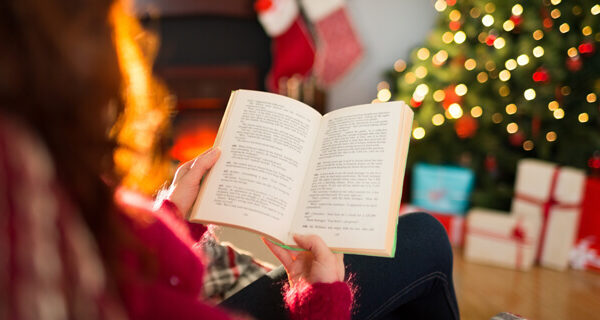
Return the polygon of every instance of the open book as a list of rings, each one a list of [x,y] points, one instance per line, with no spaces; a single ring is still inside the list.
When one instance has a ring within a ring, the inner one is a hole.
[[[403,101],[347,107],[330,112],[323,116],[309,106],[287,97],[259,91],[239,90],[232,93],[215,142],[222,150],[220,158],[204,179],[190,218],[192,222],[221,224],[251,230],[289,247],[296,247],[291,234],[318,234],[332,250],[349,253],[384,256],[394,256],[397,220],[413,116],[412,110]]]

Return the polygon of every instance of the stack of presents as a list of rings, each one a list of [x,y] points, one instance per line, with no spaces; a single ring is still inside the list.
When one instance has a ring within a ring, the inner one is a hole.
[[[466,168],[420,164],[414,166],[411,205],[401,205],[400,214],[417,211],[425,211],[437,218],[445,228],[452,246],[464,247],[464,258],[469,261],[522,270],[528,270],[536,263],[555,270],[566,270],[569,266],[573,268],[600,271],[600,179],[587,177],[582,170],[557,165],[539,160],[523,159],[518,164],[514,195],[510,213],[481,208],[469,208],[469,199],[475,178],[473,172]]]

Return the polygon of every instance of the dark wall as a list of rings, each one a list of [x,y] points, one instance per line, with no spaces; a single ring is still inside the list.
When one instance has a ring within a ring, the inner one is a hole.
[[[168,67],[213,66],[234,65],[251,65],[256,67],[258,71],[260,89],[264,89],[264,79],[271,63],[270,40],[255,17],[249,18],[236,18],[213,16],[178,16],[162,18],[155,20],[145,20],[144,24],[159,35],[161,44],[155,65],[157,69]]]

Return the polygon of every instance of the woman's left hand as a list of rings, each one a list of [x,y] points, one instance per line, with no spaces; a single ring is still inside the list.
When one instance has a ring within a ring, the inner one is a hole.
[[[298,246],[307,251],[294,251],[285,249],[263,238],[265,244],[284,266],[290,282],[293,285],[304,282],[311,283],[331,283],[340,281],[344,281],[345,273],[345,268],[342,254],[333,253],[319,236],[315,235],[296,235],[293,237]]]
[[[184,217],[188,214],[198,194],[201,180],[205,174],[216,162],[220,155],[220,149],[217,147],[213,147],[202,154],[180,166],[177,171],[171,185],[167,199],[175,204]]]

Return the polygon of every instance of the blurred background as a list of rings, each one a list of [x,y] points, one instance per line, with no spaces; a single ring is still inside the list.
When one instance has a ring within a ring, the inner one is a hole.
[[[402,100],[413,108],[415,115],[400,214],[421,209],[431,213],[443,224],[455,249],[455,281],[463,319],[486,319],[503,310],[531,318],[554,319],[592,319],[600,313],[600,147],[600,56],[597,52],[600,39],[600,5],[597,1],[437,0],[346,0],[135,0],[133,10],[143,23],[139,39],[161,80],[172,94],[159,112],[171,119],[168,133],[159,139],[169,159],[163,164],[165,177],[181,162],[192,158],[212,146],[231,91],[242,88],[275,92],[303,101],[322,113],[350,105]],[[222,227],[221,237],[265,260],[275,262],[255,235]],[[150,193],[163,178],[155,176],[153,181],[125,180],[131,186]]]

